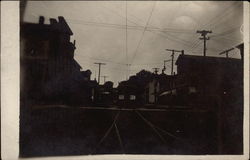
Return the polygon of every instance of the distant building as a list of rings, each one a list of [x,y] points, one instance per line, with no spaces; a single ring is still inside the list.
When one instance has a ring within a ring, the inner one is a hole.
[[[90,70],[85,70],[87,71],[81,71],[80,74],[73,75],[70,77],[66,78],[67,80],[68,81],[65,80],[64,86],[67,92],[64,93],[65,97],[63,97],[66,103],[72,105],[92,105],[94,102],[94,97],[95,89],[98,85],[98,83],[94,80],[90,80],[91,72]]]
[[[104,106],[109,106],[114,104],[114,95],[115,97],[114,93],[113,82],[109,81],[106,82],[102,85],[97,85],[94,90],[94,94],[93,101],[95,105]]]
[[[146,94],[145,89],[150,81],[152,80],[152,73],[148,71],[144,70],[143,70],[134,75],[135,76],[130,76],[129,80],[120,82],[117,88],[117,104],[129,107],[129,106],[144,105],[146,102],[147,104],[147,98]]]
[[[177,90],[176,85],[176,80],[178,76],[179,75],[170,75],[162,74],[160,75],[159,76],[159,81],[160,89],[158,95],[158,99],[157,103],[160,104],[178,104],[178,101],[176,99]]]
[[[141,94],[137,85],[136,87],[136,84],[132,84],[132,83],[128,81],[124,81],[119,84],[117,88],[117,104],[121,106],[128,107],[130,107],[142,103],[141,100]]]
[[[158,94],[160,90],[160,85],[159,78],[156,74],[152,79],[147,85],[145,89],[146,103],[154,104],[157,103],[158,99]]]

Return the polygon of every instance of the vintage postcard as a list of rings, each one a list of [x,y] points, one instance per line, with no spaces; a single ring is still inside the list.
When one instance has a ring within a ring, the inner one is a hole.
[[[1,84],[2,94],[10,89],[15,90],[15,98],[6,94],[2,95],[2,120],[12,113],[11,108],[5,109],[12,99],[12,103],[18,112],[14,114],[17,126],[17,154],[19,158],[70,156],[82,158],[131,159],[141,158],[150,159],[162,159],[166,158],[181,159],[204,159],[209,158],[248,159],[249,149],[249,47],[249,22],[245,20],[249,17],[249,3],[240,1],[26,1],[19,2],[3,2],[1,7],[8,6],[18,7],[18,11],[13,11],[18,32],[11,32],[17,41],[16,50],[10,51],[12,43],[6,43],[2,48],[3,53],[10,52],[1,56],[6,60],[10,55],[14,56],[10,63],[2,59],[1,72],[5,75]],[[9,134],[2,133],[2,138],[5,148]],[[16,78],[19,82],[7,89],[11,79]],[[7,79],[7,71],[11,73],[18,69],[17,74]],[[5,119],[1,123],[9,130],[13,130],[5,122],[10,122]],[[11,12],[2,13],[2,19]],[[2,29],[8,31],[6,24]],[[10,147],[1,151],[10,151]],[[10,18],[6,23],[12,23]]]

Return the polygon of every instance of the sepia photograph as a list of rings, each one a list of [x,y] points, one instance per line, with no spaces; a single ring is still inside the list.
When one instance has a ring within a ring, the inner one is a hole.
[[[239,155],[244,155],[243,125],[244,115],[244,40],[243,1],[237,1],[38,1],[20,0],[20,102],[19,139],[19,157],[34,157],[96,155]]]

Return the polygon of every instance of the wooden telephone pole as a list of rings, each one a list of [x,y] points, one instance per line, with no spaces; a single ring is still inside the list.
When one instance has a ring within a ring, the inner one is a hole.
[[[104,84],[106,82],[106,78],[108,78],[108,76],[100,76],[104,78]]]
[[[164,65],[162,71],[162,73],[163,75],[166,69],[166,62],[172,61],[170,60],[172,59],[168,60],[164,60]]]
[[[154,86],[154,103],[157,103],[157,76],[154,76],[155,77]],[[157,75],[157,74],[159,70],[159,68],[151,68],[154,70],[154,74]]]
[[[104,63],[93,63],[96,64],[99,66],[98,81],[98,84],[100,84],[100,75],[101,69],[101,65],[107,65]]]
[[[197,33],[200,33],[202,37],[201,37],[198,39],[204,40],[204,46],[203,53],[205,57],[206,55],[206,49],[207,51],[206,45],[206,41],[210,39],[210,38],[206,36],[208,33],[212,33],[212,31],[202,30],[203,31],[198,30]]]
[[[171,51],[172,52],[171,57],[172,57],[171,60],[171,75],[173,75],[173,71],[174,59],[174,54],[177,52],[182,52],[180,53],[184,54],[184,50],[178,50],[170,49],[166,49],[166,51]]]

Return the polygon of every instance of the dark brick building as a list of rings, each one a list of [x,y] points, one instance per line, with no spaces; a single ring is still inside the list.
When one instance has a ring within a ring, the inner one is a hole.
[[[219,151],[222,154],[239,154],[243,152],[243,82],[243,61],[240,59],[214,57],[210,57],[187,55],[180,55],[176,61],[178,76],[175,83],[176,83],[178,100],[187,105],[190,104],[195,107],[204,107],[213,111],[217,117],[217,131]]]
[[[196,93],[200,100],[201,98],[206,104],[209,100],[211,103],[211,98],[232,96],[235,97],[242,97],[243,87],[243,62],[239,59],[228,58],[214,57],[210,57],[187,55],[180,55],[176,61],[178,76],[175,83],[177,88],[182,88],[183,95],[186,92],[191,92]],[[181,92],[181,90],[178,91]]]
[[[73,33],[63,17],[58,17],[58,20],[51,18],[49,24],[44,24],[44,17],[39,17],[39,23],[21,23],[20,29],[21,44],[20,48],[21,48],[21,97],[22,103],[29,99],[29,102],[40,103],[65,103],[68,101],[73,102],[77,96],[79,100],[78,93],[84,97],[91,97],[89,91],[83,90],[79,91],[79,89],[83,88],[90,79],[91,71],[81,72],[81,67],[74,58],[75,45],[75,41],[72,42],[70,38],[73,34]]]

